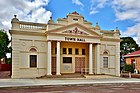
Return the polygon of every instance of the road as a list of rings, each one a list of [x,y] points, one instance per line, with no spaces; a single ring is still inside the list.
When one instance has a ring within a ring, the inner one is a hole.
[[[5,88],[0,88],[0,93],[140,93],[140,83],[126,83],[124,84],[98,84],[82,85],[64,85],[48,86],[44,86],[28,87],[21,87]]]

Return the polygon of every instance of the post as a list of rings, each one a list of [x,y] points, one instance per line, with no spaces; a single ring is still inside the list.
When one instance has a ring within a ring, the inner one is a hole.
[[[47,71],[47,75],[52,75],[51,70],[52,66],[51,68],[51,41],[48,41],[48,56],[47,60],[48,58]]]
[[[56,66],[56,75],[61,75],[60,72],[60,43],[61,42],[57,41],[57,53]]]
[[[100,74],[100,46],[101,45],[97,44],[96,49],[96,57],[97,61],[96,59],[97,69],[97,74]]]
[[[89,47],[89,74],[93,74],[93,64],[92,61],[93,63],[92,58],[92,44],[90,42]]]

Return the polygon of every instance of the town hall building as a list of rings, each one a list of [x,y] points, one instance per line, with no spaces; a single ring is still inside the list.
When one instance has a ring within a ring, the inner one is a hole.
[[[47,76],[54,75],[61,75],[67,73],[71,73],[89,74],[93,75],[100,74],[105,74],[109,75],[120,76],[120,32],[117,27],[115,30],[103,30],[96,22],[95,26],[92,26],[92,23],[84,19],[84,16],[81,15],[76,12],[73,12],[68,14],[65,18],[58,18],[56,23],[55,23],[51,17],[47,24],[29,22],[19,21],[15,14],[15,17],[11,20],[12,26],[10,31],[12,38],[12,78],[33,78],[42,76],[47,75]]]

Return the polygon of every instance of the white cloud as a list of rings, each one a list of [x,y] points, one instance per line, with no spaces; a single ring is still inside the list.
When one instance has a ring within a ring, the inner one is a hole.
[[[127,2],[124,0],[113,0],[112,5],[114,6],[112,6],[115,11],[115,13],[118,21],[119,19],[121,21],[125,20],[129,20],[140,21],[139,15],[140,13],[140,0],[127,0]]]
[[[140,12],[140,0],[126,0],[128,1],[122,0],[113,0],[112,5],[113,10],[114,8],[116,18],[118,18],[115,20],[120,21],[130,20],[135,23],[133,26],[127,28],[126,31],[122,32],[122,36],[130,36],[134,38],[139,45],[140,45],[140,16],[139,18]]]
[[[133,37],[133,38],[137,43],[140,47],[140,37]]]
[[[109,0],[91,0],[90,14],[93,15],[91,14],[95,14],[99,12],[99,9],[104,8],[104,7],[107,3]]]
[[[126,31],[122,32],[122,36],[129,36],[133,37],[136,42],[140,45],[140,23],[138,23],[135,25],[127,28]]]
[[[47,23],[50,18],[50,17],[52,14],[51,12],[46,10],[44,7],[48,5],[49,1],[50,0],[0,0],[0,11],[1,9],[0,13],[1,17],[0,15],[0,29],[6,29],[6,30],[10,29],[10,26],[11,22],[10,22],[13,17],[13,15],[15,15],[16,14],[18,18],[19,19],[23,21],[39,22],[43,23]]]
[[[79,0],[72,0],[72,4],[73,3],[80,6],[84,7],[84,4]]]
[[[140,23],[139,23],[135,25],[127,28],[125,32],[123,32],[123,35],[130,36],[140,36],[139,29],[140,31]]]
[[[126,0],[128,1],[124,0],[91,0],[91,3],[90,14],[94,14],[99,13],[99,10],[103,8],[107,5],[111,6],[113,9],[116,17],[116,21],[122,21],[129,20],[133,22],[134,23],[136,23],[133,26],[129,27],[128,26],[126,30],[121,32],[121,35],[124,36],[129,36],[134,37],[138,44],[140,45],[140,16],[139,18],[140,14],[140,0]]]

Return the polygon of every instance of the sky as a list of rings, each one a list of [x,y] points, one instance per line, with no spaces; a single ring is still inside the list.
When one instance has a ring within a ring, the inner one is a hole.
[[[128,36],[130,36],[134,38],[139,45],[140,45],[140,0],[93,0],[0,0],[0,29],[5,29],[7,32],[11,27],[11,19],[15,16],[13,15],[17,15],[17,18],[22,21],[36,22],[41,23],[47,23],[51,16],[55,22],[57,22],[57,18],[62,18],[66,17],[66,15],[75,11],[84,16],[85,20],[87,20],[93,23],[93,25],[94,27],[97,21],[102,30],[112,30],[118,27],[121,33],[121,37]]]

